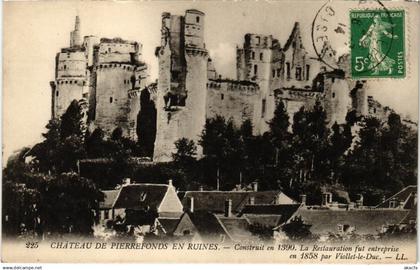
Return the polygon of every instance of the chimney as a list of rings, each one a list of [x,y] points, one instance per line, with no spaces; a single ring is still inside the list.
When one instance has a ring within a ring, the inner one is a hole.
[[[329,192],[325,192],[323,193],[322,194],[322,206],[326,206],[332,202],[332,194]]]
[[[249,200],[249,204],[252,205],[256,204],[255,203],[255,197],[254,196],[250,196]]]
[[[306,194],[301,194],[300,197],[300,201],[302,205],[306,205]]]
[[[169,186],[173,186],[173,183],[171,178],[170,180],[169,178],[168,183]]]
[[[225,217],[231,217],[232,215],[232,201],[231,199],[227,199],[225,202]]]
[[[356,202],[356,206],[359,208],[362,207],[364,202],[363,201],[363,195],[361,194],[359,194],[359,198]]]
[[[252,188],[254,192],[257,192],[258,190],[258,183],[259,182],[256,181],[252,182]]]
[[[126,186],[131,184],[131,179],[129,178],[124,178],[122,182],[123,184],[121,185]]]
[[[194,197],[190,197],[189,201],[190,199],[190,208],[189,209],[192,214],[194,211]]]
[[[202,191],[200,192],[204,191],[204,190],[203,186],[199,186],[199,191]]]

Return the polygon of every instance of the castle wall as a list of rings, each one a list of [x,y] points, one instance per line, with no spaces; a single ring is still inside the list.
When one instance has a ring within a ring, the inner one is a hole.
[[[327,121],[330,126],[337,122],[337,124],[345,124],[346,120],[347,113],[351,110],[352,106],[352,101],[350,95],[349,96],[350,90],[347,81],[343,79],[337,78],[329,78],[325,80],[324,87],[324,107],[326,111],[327,117]]]
[[[86,81],[80,78],[78,79],[60,79],[56,80],[53,87],[52,92],[54,99],[54,103],[53,101],[52,108],[53,118],[59,118],[67,109],[70,104],[74,99],[78,101],[86,97],[87,97],[87,90]]]
[[[157,50],[157,55],[159,59],[159,78],[157,100],[157,128],[153,161],[172,161],[172,154],[176,151],[174,142],[185,137],[198,143],[201,134],[206,121],[206,89],[208,66],[208,54],[204,47],[203,37],[204,23],[204,14],[196,10],[187,10],[184,17],[172,16],[168,13],[162,13],[162,31],[161,46]],[[203,152],[198,145],[198,157]]]
[[[259,88],[256,84],[233,82],[210,81],[207,84],[207,97],[206,118],[213,118],[218,115],[222,116],[227,120],[232,119],[236,127],[240,127],[244,121],[248,119],[253,121],[254,117],[254,104],[257,102],[259,93]]]
[[[100,43],[100,41],[98,37],[94,36],[85,36],[84,39],[83,46],[85,49],[85,56],[87,60],[87,66],[92,66],[94,63],[94,47]]]
[[[56,78],[80,77],[86,77],[86,59],[84,51],[79,51],[61,50],[63,51],[57,54]]]
[[[133,88],[131,82],[134,72],[134,66],[126,64],[101,64],[96,71],[96,109],[95,126],[103,129],[106,133],[111,134],[114,129],[118,127],[122,128],[124,137],[125,136],[135,139],[135,123],[133,123],[133,119],[130,119],[130,115],[137,114],[139,110],[139,105],[130,103],[129,90]],[[139,98],[136,98],[137,102],[139,103]]]
[[[98,63],[121,62],[130,63],[135,60],[138,60],[141,50],[140,45],[136,42],[122,41],[124,40],[118,39],[101,39],[101,42],[99,46],[98,55]]]

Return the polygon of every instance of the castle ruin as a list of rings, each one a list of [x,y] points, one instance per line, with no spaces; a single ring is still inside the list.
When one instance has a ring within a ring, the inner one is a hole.
[[[348,69],[349,55],[338,57],[329,44],[325,43],[320,56],[309,56],[302,41],[299,23],[295,23],[291,33],[283,47],[272,35],[245,34],[243,45],[236,50],[236,79],[224,79],[217,73],[204,41],[205,13],[191,8],[183,16],[163,13],[161,19],[161,45],[154,50],[159,64],[157,84],[148,84],[148,67],[141,59],[142,45],[138,42],[115,38],[111,39],[92,36],[85,36],[82,42],[80,30],[80,19],[76,17],[75,29],[70,34],[70,47],[61,49],[56,58],[56,70],[55,79],[52,83],[52,118],[59,118],[73,99],[78,100],[85,110],[87,124],[90,129],[99,127],[109,134],[119,126],[123,131],[123,135],[136,141],[138,132],[151,132],[147,130],[138,130],[142,127],[137,121],[142,102],[156,111],[156,130],[153,155],[153,160],[157,162],[170,161],[175,150],[175,141],[185,137],[198,143],[206,120],[219,115],[232,120],[238,128],[247,118],[252,121],[254,134],[262,134],[270,129],[268,123],[272,118],[277,104],[282,100],[291,116],[302,107],[309,109],[318,101],[326,109],[328,125],[344,123],[347,113],[352,111],[358,116],[380,113],[380,118],[389,111],[381,109],[380,105],[367,95],[367,82],[350,80]],[[324,63],[325,58],[329,64],[333,59],[339,68],[333,69]],[[198,146],[198,156],[202,156],[202,150]],[[149,101],[141,101],[141,96]]]

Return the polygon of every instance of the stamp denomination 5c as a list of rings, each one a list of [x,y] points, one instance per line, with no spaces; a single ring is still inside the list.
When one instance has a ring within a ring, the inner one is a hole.
[[[353,78],[404,78],[406,74],[405,44],[405,35],[404,31],[405,17],[404,10],[359,10],[350,12],[351,50],[351,70]]]

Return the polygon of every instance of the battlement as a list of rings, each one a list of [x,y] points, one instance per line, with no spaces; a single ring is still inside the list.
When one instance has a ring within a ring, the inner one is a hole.
[[[126,44],[135,45],[139,43],[135,41],[133,41],[125,40],[119,37],[114,37],[116,38],[102,38],[100,39],[100,43],[105,43],[122,44]]]
[[[244,48],[252,48],[269,49],[276,45],[280,44],[279,43],[277,39],[274,39],[272,35],[263,35],[259,34],[247,33],[244,37],[245,42],[244,44]]]
[[[127,62],[123,63],[119,62],[105,62],[107,63],[102,63],[96,66],[97,71],[98,70],[105,69],[111,69],[117,68],[129,71],[142,71],[148,68],[147,67],[147,66],[140,62],[135,64],[133,63]]]
[[[191,47],[187,46],[186,48],[185,46],[185,51],[188,55],[193,56],[201,56],[205,57],[208,56],[208,51],[205,49],[195,47]]]
[[[233,91],[242,92],[246,93],[253,94],[257,93],[259,91],[259,87],[258,84],[248,81],[238,81],[226,79],[219,79],[217,80],[209,80],[207,84],[207,88],[209,89],[218,90],[222,89],[228,91]]]

